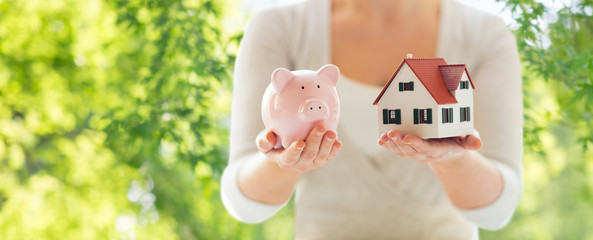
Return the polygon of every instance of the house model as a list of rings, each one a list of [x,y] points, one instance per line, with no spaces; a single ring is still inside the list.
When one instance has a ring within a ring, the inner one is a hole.
[[[423,138],[440,138],[467,135],[473,133],[473,95],[474,85],[465,64],[447,64],[443,58],[413,58],[412,54],[408,54],[401,64],[379,94],[373,104],[377,106],[378,116],[378,132],[380,136],[392,129],[398,130],[405,134],[413,134]]]

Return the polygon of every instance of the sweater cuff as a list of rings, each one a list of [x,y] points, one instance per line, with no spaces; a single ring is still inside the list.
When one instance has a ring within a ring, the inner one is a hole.
[[[499,197],[494,202],[487,206],[475,209],[463,210],[465,209],[460,209],[463,215],[483,229],[492,230],[498,230],[505,226],[511,218],[515,210],[521,195],[521,189],[519,177],[511,168],[497,161],[491,161],[494,162],[503,179],[503,189]]]
[[[238,184],[238,175],[243,164],[250,159],[264,156],[257,156],[262,153],[255,153],[246,156],[228,165],[223,174],[221,184],[221,195],[223,203],[229,213],[239,221],[247,223],[258,223],[264,221],[272,216],[288,203],[288,201],[283,204],[275,205],[261,203],[247,198],[241,191]]]

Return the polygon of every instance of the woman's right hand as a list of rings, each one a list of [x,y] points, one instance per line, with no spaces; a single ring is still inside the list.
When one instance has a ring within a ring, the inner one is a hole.
[[[323,125],[316,125],[310,132],[305,141],[301,140],[297,140],[293,142],[286,148],[278,149],[274,149],[277,137],[272,131],[263,130],[257,137],[256,141],[259,150],[266,155],[268,159],[278,164],[280,168],[292,170],[298,172],[304,172],[322,167],[337,155],[342,146],[341,141],[337,140],[337,134],[332,131],[327,131]]]

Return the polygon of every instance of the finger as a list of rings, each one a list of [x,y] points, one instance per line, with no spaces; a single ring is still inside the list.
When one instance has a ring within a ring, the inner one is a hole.
[[[381,139],[380,137],[377,141],[377,144],[384,148],[388,149],[388,147]]]
[[[282,152],[281,157],[278,162],[278,165],[282,168],[288,168],[294,166],[299,160],[303,150],[305,148],[306,144],[305,142],[301,140],[297,140],[292,143]]]
[[[395,146],[394,140],[395,141],[399,140],[399,136],[402,134],[398,132],[400,131],[394,130],[392,130],[382,135],[380,139],[382,142],[386,144],[386,146]]]
[[[402,140],[403,143],[408,145],[417,152],[412,157],[413,159],[422,162],[428,162],[434,160],[434,158],[440,154],[446,149],[443,148],[451,147],[441,143],[443,142],[439,139],[435,140],[437,141],[425,140],[415,135],[406,135]]]
[[[394,141],[390,138],[388,137],[388,133],[386,133],[382,135],[378,141],[380,145],[389,150],[393,152],[399,156],[402,157],[402,154],[398,147],[396,146]]]
[[[402,140],[403,144],[407,144],[414,149],[417,153],[429,155],[434,151],[436,146],[429,141],[426,141],[415,135],[406,135]]]
[[[276,136],[272,131],[264,130],[257,136],[256,140],[259,151],[266,153],[273,149],[276,143]]]
[[[303,158],[300,160],[310,161],[312,162],[318,154],[320,146],[323,136],[324,135],[326,131],[325,127],[321,125],[318,125],[313,128],[309,134],[309,135],[305,141],[306,142],[306,146],[301,156]]]
[[[398,147],[402,154],[402,157],[407,158],[411,158],[417,155],[417,151],[410,146],[410,145],[403,142],[401,139],[394,141],[396,146]]]
[[[343,145],[342,141],[336,140],[334,143],[329,155],[328,161],[336,157],[338,154]]]
[[[397,130],[393,129],[387,133],[387,137],[394,141],[396,141],[402,139],[404,136],[404,134]]]
[[[383,147],[388,149],[388,147],[387,143],[388,143],[392,140],[387,137],[387,133],[385,133],[381,135],[377,141],[378,144]]]
[[[477,150],[481,148],[482,144],[482,140],[474,135],[468,135],[466,139],[465,137],[465,140],[462,145],[465,149],[470,150]]]
[[[401,157],[405,158],[409,158],[417,154],[417,153],[410,145],[402,143],[402,139],[406,136],[404,134],[397,130],[393,130],[388,131],[387,135],[392,141],[394,146],[400,154],[397,154]]]
[[[337,134],[331,131],[329,131],[325,133],[325,134],[316,157],[312,163],[316,166],[314,167],[319,167],[326,163],[329,158],[332,149],[335,141],[337,137]]]
[[[388,142],[393,141],[388,137],[387,133],[384,133],[384,135],[383,133],[379,139],[382,143],[390,143]]]

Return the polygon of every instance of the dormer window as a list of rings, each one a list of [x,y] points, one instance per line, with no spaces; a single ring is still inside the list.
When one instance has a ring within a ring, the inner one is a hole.
[[[469,89],[469,81],[461,81],[460,84],[460,89]]]
[[[413,91],[414,89],[414,82],[412,81],[408,82],[400,82],[399,85],[399,90],[400,92],[407,91]]]

